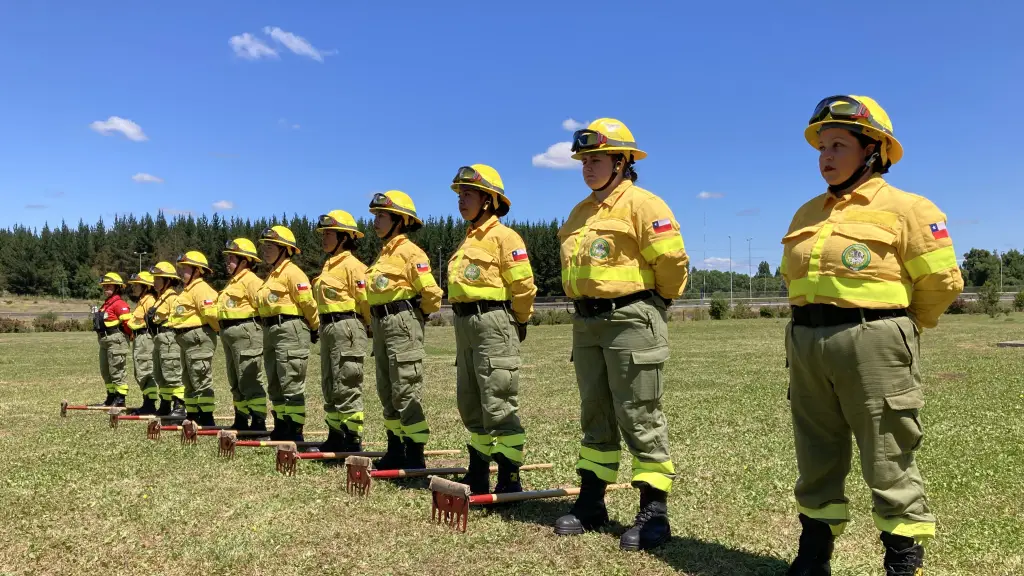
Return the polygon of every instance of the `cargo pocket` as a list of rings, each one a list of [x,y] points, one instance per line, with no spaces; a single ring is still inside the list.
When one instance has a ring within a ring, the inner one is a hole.
[[[293,384],[297,383],[304,384],[306,377],[308,358],[310,353],[309,349],[293,349],[287,351],[287,366],[288,384]],[[286,386],[286,382],[282,382],[282,386]]]
[[[211,377],[212,361],[214,353],[210,351],[197,350],[188,352],[187,354],[189,365],[189,369],[192,376],[194,387],[201,383],[208,383]]]
[[[418,384],[422,382],[423,372],[422,361],[426,355],[424,349],[417,349],[395,353],[394,358],[395,370],[398,376],[399,383],[405,385]]]
[[[517,356],[506,356],[502,357],[491,357],[488,359],[490,371],[488,382],[488,386],[490,393],[499,398],[505,399],[518,394],[518,373],[520,366],[520,358]]]
[[[887,459],[898,462],[908,458],[911,453],[919,448],[923,438],[923,427],[920,420],[919,411],[924,405],[923,390],[919,386],[904,391],[886,396],[880,426]]]
[[[669,348],[665,346],[655,348],[631,351],[632,368],[631,373],[633,398],[634,402],[649,402],[659,400],[663,395],[662,371],[664,363],[669,358]]]

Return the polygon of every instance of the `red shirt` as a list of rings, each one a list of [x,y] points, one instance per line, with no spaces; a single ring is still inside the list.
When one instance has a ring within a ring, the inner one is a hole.
[[[119,295],[114,294],[104,302],[100,309],[103,314],[103,320],[106,327],[111,328],[121,324],[121,329],[127,334],[132,333],[126,323],[132,318],[130,308]]]

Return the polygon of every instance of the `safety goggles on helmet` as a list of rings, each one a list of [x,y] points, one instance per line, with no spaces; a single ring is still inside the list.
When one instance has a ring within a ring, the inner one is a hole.
[[[453,184],[468,184],[482,186],[491,190],[502,191],[502,189],[485,179],[476,169],[471,166],[464,166],[459,168],[457,173],[453,180]]]
[[[266,228],[261,234],[261,239],[268,240],[278,240],[285,241],[277,231],[272,228]]]
[[[336,218],[329,214],[324,214],[319,216],[318,223],[320,227],[348,227],[336,219]]]
[[[635,142],[630,142],[611,139],[605,135],[597,131],[588,129],[582,129],[574,132],[571,150],[574,153],[597,149],[607,145],[621,147],[635,147]]]
[[[394,203],[391,198],[386,195],[382,193],[376,193],[373,197],[370,203],[370,208],[390,208],[394,207]]]
[[[867,121],[870,125],[886,134],[892,134],[890,130],[874,119],[868,107],[855,99],[845,95],[837,95],[822,99],[816,106],[808,123],[809,125],[825,121],[829,119],[837,120],[862,121]]]

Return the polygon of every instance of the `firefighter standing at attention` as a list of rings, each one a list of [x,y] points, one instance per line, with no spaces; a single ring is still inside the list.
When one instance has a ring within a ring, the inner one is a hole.
[[[120,296],[125,285],[120,275],[114,272],[107,272],[101,279],[99,283],[103,291],[105,301],[94,314],[93,325],[98,337],[99,347],[99,362],[101,375],[106,388],[107,394],[102,406],[124,407],[128,388],[125,367],[129,350],[127,334],[131,334],[127,324],[131,319],[131,311],[128,305]]]
[[[141,271],[132,275],[127,282],[132,292],[131,296],[136,302],[136,306],[128,323],[132,333],[132,355],[134,367],[134,375],[143,397],[143,402],[141,406],[130,411],[130,415],[155,415],[157,411],[157,402],[159,398],[158,387],[153,372],[153,358],[154,348],[153,337],[148,328],[146,318],[149,310],[156,302],[153,275],[147,271]]]
[[[171,321],[177,343],[181,350],[182,378],[185,388],[185,406],[187,418],[202,426],[214,426],[215,397],[213,383],[212,363],[216,348],[219,328],[217,302],[218,294],[206,281],[204,276],[212,272],[205,255],[197,251],[188,251],[177,259],[177,269],[185,287],[177,297]]]

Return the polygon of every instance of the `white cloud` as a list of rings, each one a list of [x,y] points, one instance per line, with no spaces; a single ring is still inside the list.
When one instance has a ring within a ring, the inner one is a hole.
[[[324,53],[313,46],[304,38],[276,27],[266,26],[262,31],[277,42],[283,45],[295,54],[308,57],[319,62],[324,62],[323,57]]]
[[[703,191],[696,195],[698,199],[706,200],[707,199],[717,199],[722,198],[726,195],[723,193]]]
[[[714,257],[703,259],[704,269],[728,270],[730,265],[730,258]],[[733,271],[737,270],[738,264],[735,260],[731,260]]]
[[[220,200],[212,204],[213,209],[220,211],[226,211],[234,209],[234,203],[230,201],[226,200]]]
[[[165,181],[163,179],[153,175],[146,173],[138,173],[132,176],[132,178],[135,182],[144,183],[162,183]]]
[[[99,133],[105,135],[109,135],[115,132],[119,132],[130,140],[139,142],[148,140],[141,127],[133,121],[116,116],[111,116],[105,121],[95,121],[89,124],[89,128]]]
[[[562,127],[566,130],[572,132],[584,128],[589,124],[580,122],[572,118],[568,118],[562,122]]]
[[[173,216],[190,216],[194,215],[194,212],[190,210],[183,210],[171,208],[162,208],[158,209],[166,215]]]
[[[247,32],[240,35],[232,36],[229,40],[229,44],[236,55],[244,59],[253,60],[258,60],[262,58],[278,58],[278,52],[260,40]]]
[[[579,166],[580,162],[571,158],[571,142],[559,142],[550,146],[545,153],[535,155],[531,158],[533,166],[546,168],[561,169],[571,169]]]

